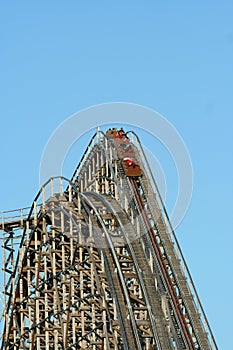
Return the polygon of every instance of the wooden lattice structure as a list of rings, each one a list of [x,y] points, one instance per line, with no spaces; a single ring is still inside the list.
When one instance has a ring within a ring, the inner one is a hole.
[[[130,146],[141,169],[140,177],[127,177],[122,161],[122,155],[116,140],[105,137],[99,130],[93,137],[71,180],[60,177],[50,179],[41,189],[30,208],[20,212],[20,217],[10,218],[3,215],[1,224],[3,245],[4,297],[2,349],[47,349],[155,349],[168,350],[177,349],[218,350],[186,265],[140,143],[134,132],[128,133]]]

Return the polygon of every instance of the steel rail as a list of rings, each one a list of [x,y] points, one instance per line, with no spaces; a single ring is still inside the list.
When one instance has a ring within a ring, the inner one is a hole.
[[[135,319],[133,314],[129,296],[127,288],[125,284],[124,277],[122,273],[120,265],[115,252],[114,247],[110,238],[108,234],[108,232],[102,219],[98,211],[89,198],[82,193],[81,192],[81,196],[86,202],[94,211],[103,229],[107,239],[109,245],[111,249],[112,254],[114,258],[115,263],[117,267],[118,273],[122,284],[123,290],[127,304],[133,329],[138,350],[142,350]]]
[[[172,300],[176,309],[177,315],[181,324],[190,350],[192,350],[190,349],[196,350],[196,348],[191,335],[189,331],[183,315],[178,305],[177,297],[171,285],[167,270],[161,257],[161,255],[158,245],[157,247],[157,243],[154,239],[154,234],[152,230],[149,222],[144,210],[140,195],[139,194],[133,180],[129,181],[131,182],[138,203],[148,231],[150,237],[157,256],[167,284],[171,297]]]
[[[183,294],[182,288],[181,288],[179,279],[176,276],[176,270],[173,265],[173,261],[172,260],[167,252],[166,245],[163,244],[163,240],[161,240],[162,245],[166,255],[166,257],[169,263],[169,266],[171,270],[173,277],[176,282],[177,287],[179,291],[179,294],[181,298],[192,326],[195,336],[199,343],[201,343],[201,340],[199,339],[199,335],[197,334],[195,326],[195,322],[193,320],[192,314],[190,310],[189,306],[186,301],[186,299]],[[151,204],[148,198],[146,198],[147,200],[148,208],[149,206],[150,213],[154,221],[156,228],[159,234],[159,229],[157,225],[156,227],[156,219],[154,215],[153,208],[152,210]],[[143,184],[141,180],[141,185],[145,193],[145,189]],[[164,227],[165,225],[161,217]],[[189,292],[188,285],[187,287],[187,288]],[[195,310],[195,305],[193,305],[194,307]],[[205,333],[204,331],[203,329],[203,333]],[[191,296],[191,291],[190,294]]]
[[[146,233],[142,235],[144,242],[146,239],[146,244],[148,244],[150,248],[154,261],[156,270],[157,270],[158,275],[161,279],[162,286],[160,286],[161,290],[161,296],[162,294],[162,290],[166,290],[164,291],[169,294],[169,292],[163,271],[161,270],[161,266],[158,260],[159,257],[156,254],[151,240]],[[148,230],[145,224],[145,220],[143,219],[142,215],[138,215],[140,221],[142,226],[147,234]],[[125,179],[125,180],[129,188],[130,192],[133,192],[131,184],[129,178]],[[133,196],[138,213],[142,212],[141,211],[139,204],[137,200],[136,201],[134,197]],[[185,336],[183,334],[182,340],[186,347],[188,346]],[[182,332],[182,327],[177,317],[176,320],[177,324],[181,330]],[[175,312],[175,306],[172,301],[173,309]]]
[[[140,149],[141,154],[140,157],[142,161],[142,163],[145,163],[151,180],[155,188],[160,202],[161,208],[165,214],[165,218],[172,234],[171,237],[174,241],[176,245],[181,259],[185,268],[185,272],[192,285],[194,294],[200,308],[201,313],[207,326],[209,334],[209,340],[211,340],[214,346],[214,347],[210,344],[212,350],[218,350],[218,348],[213,334],[209,323],[204,310],[196,289],[195,285],[192,278],[188,267],[176,236],[163,201],[159,190],[149,165],[144,151],[140,141],[138,137],[134,131],[129,131],[128,130],[127,135],[131,133],[135,138]],[[137,145],[136,146],[138,149]]]

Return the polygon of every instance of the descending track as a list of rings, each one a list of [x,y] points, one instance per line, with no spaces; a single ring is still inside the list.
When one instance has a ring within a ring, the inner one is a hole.
[[[4,233],[5,306],[4,311],[5,322],[1,349],[42,349],[130,349],[173,350],[177,349],[204,350],[218,350],[214,339],[168,217],[138,138],[133,132],[128,132],[125,142],[110,136],[116,132],[106,135],[99,131],[92,138],[71,180],[59,177],[50,179],[41,189],[35,199],[27,217],[23,216],[20,220],[9,221],[3,220],[1,226]],[[14,248],[15,232],[21,228],[22,232],[18,253]],[[130,169],[125,160],[127,155],[134,158],[133,164]]]

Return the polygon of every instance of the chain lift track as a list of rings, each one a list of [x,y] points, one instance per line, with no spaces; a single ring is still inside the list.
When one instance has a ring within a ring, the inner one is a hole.
[[[2,330],[2,339],[1,350],[29,349],[46,350],[104,349],[175,350],[214,350],[218,349],[166,211],[140,142],[136,134],[131,131],[124,135],[124,139],[115,137],[119,132],[114,129],[105,134],[98,130],[91,140],[71,180],[61,177],[55,177],[48,180],[38,193],[31,207],[19,211],[4,213],[0,224],[3,256],[2,258],[3,270],[1,278],[4,284],[1,326]]]

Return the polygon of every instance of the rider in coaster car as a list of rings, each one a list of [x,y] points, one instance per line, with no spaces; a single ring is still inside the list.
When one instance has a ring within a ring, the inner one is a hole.
[[[127,135],[126,134],[123,129],[122,127],[117,133],[116,136],[116,138],[124,139],[128,139]]]
[[[127,157],[126,156],[123,160],[127,166],[135,166],[136,165],[135,161],[131,158]]]

